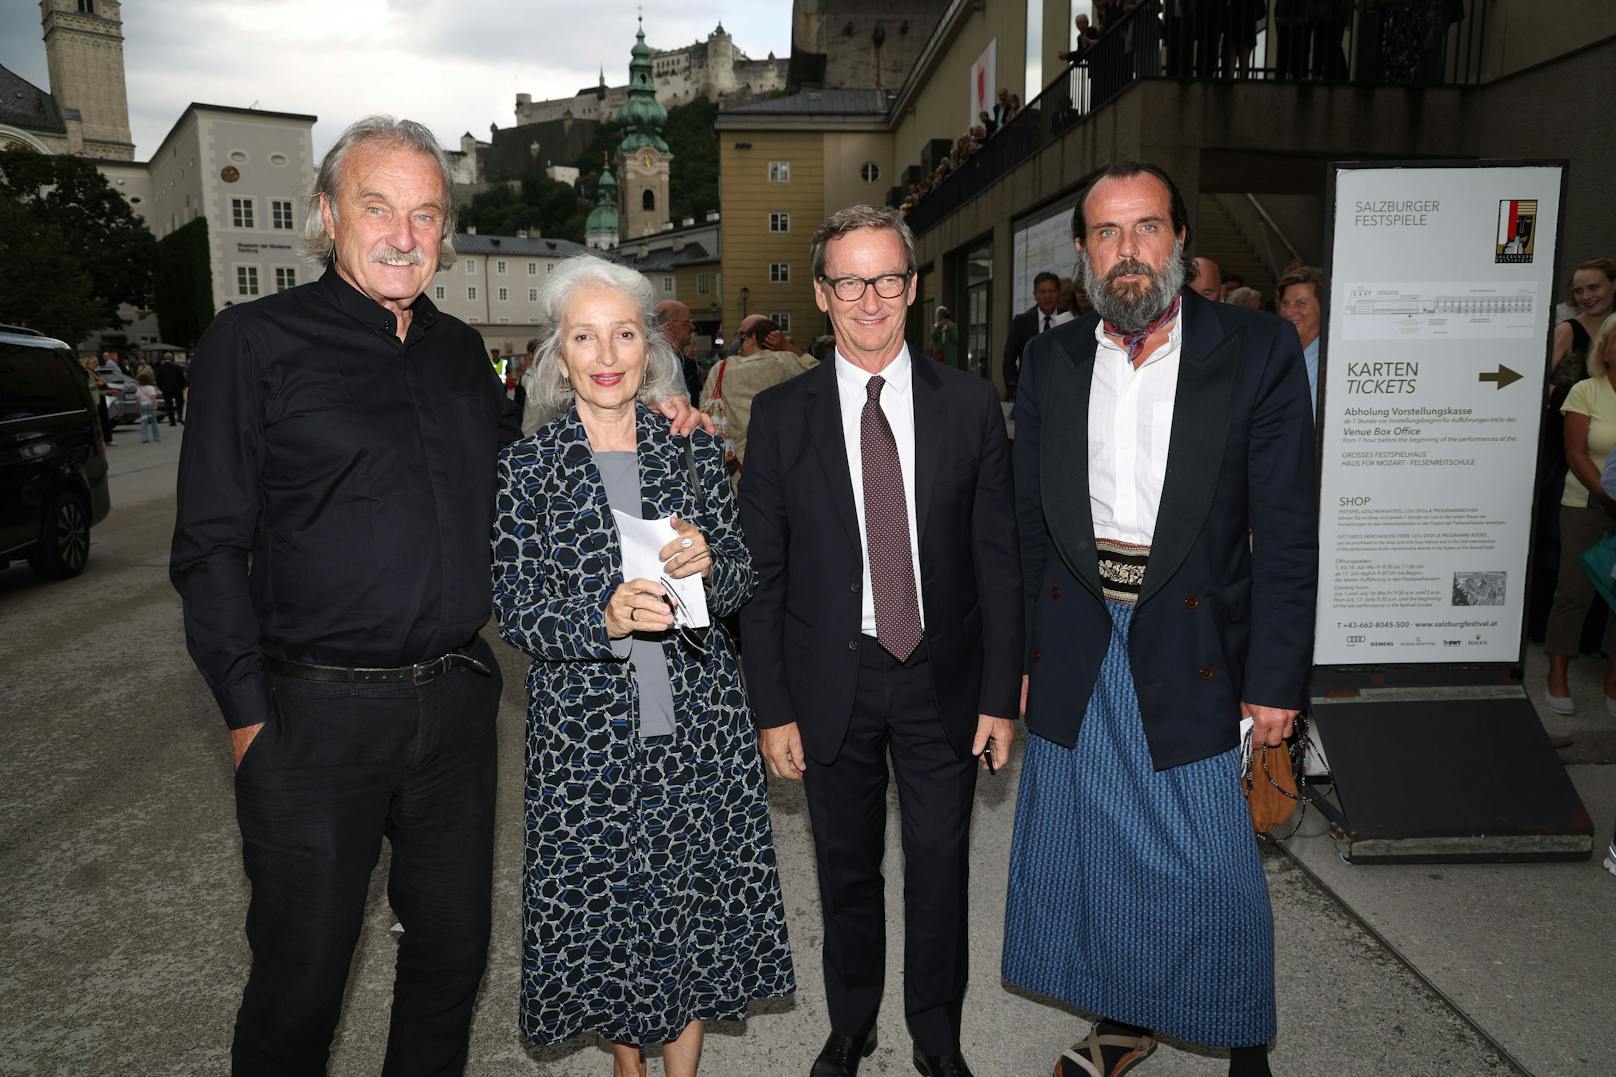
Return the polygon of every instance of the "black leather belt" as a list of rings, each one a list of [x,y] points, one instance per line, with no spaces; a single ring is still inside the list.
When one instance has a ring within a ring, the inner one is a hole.
[[[484,663],[456,650],[428,661],[397,667],[348,667],[296,662],[264,655],[263,666],[271,674],[315,681],[358,684],[402,684],[420,685],[428,683],[458,667],[469,668],[485,676],[492,676],[491,671]]]

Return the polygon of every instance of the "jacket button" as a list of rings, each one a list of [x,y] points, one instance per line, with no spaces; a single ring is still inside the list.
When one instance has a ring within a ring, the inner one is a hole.
[[[1199,602],[1198,595],[1191,593],[1184,598],[1184,606],[1188,609],[1197,609]]]
[[[1200,678],[1204,680],[1210,680],[1213,676],[1213,669],[1209,666],[1202,666],[1199,671]]]
[[[1033,648],[1030,653],[1030,657],[1033,662],[1038,662],[1041,658],[1041,651],[1037,648]]]
[[[850,584],[850,591],[857,594],[861,589],[861,583],[857,581]]]
[[[1057,584],[1051,586],[1050,594],[1052,600],[1058,600],[1061,596],[1061,587]]]
[[[849,641],[849,651],[856,651],[858,647],[858,643],[856,639]]]

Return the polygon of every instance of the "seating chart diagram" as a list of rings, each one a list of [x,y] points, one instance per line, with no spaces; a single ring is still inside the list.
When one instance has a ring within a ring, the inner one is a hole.
[[[1534,339],[1541,331],[1536,319],[1538,292],[1535,282],[1515,282],[1507,284],[1471,282],[1353,284],[1344,289],[1343,326],[1348,340]]]

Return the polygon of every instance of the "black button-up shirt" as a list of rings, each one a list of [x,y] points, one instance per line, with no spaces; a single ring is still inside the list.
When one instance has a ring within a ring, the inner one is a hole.
[[[343,666],[397,666],[433,658],[466,642],[491,617],[490,544],[498,447],[519,435],[519,421],[474,330],[418,297],[402,343],[394,316],[328,269],[321,280],[220,312],[198,345],[190,377],[190,406],[180,465],[170,576],[183,598],[187,644],[232,729],[253,725],[270,716],[260,655]]]

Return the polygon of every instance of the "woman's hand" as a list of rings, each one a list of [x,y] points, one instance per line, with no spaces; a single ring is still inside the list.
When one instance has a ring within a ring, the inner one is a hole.
[[[676,601],[662,584],[644,579],[632,579],[618,586],[608,601],[605,612],[605,620],[609,636],[614,639],[624,638],[637,631],[654,633],[670,630],[674,623],[671,602]]]
[[[678,579],[699,573],[704,577],[710,577],[712,569],[712,558],[710,546],[693,523],[672,516],[671,522],[679,537],[662,548],[659,555],[663,560],[666,571],[671,578]]]

